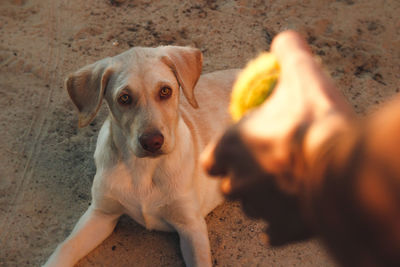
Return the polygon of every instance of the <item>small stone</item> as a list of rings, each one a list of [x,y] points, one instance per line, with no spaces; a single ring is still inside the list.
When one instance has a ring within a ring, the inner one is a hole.
[[[113,46],[119,46],[119,41],[118,40],[114,40],[112,43]]]

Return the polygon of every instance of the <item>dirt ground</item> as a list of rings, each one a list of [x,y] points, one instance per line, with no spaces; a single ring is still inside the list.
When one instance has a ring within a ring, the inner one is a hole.
[[[295,29],[306,37],[314,52],[321,57],[327,69],[345,96],[361,116],[377,108],[379,104],[398,92],[400,87],[400,2],[396,0],[302,0],[228,1],[128,0],[119,5],[106,0],[0,0],[0,7],[0,219],[0,266],[37,266],[44,263],[57,244],[65,238],[90,203],[90,188],[95,169],[92,157],[98,132],[107,110],[104,106],[101,113],[89,127],[78,129],[76,112],[63,87],[63,81],[68,73],[104,57],[115,55],[133,46],[186,45],[198,47],[204,53],[204,72],[242,66],[261,51],[268,49],[274,35],[286,29]],[[270,248],[263,244],[263,223],[246,218],[241,211],[238,203],[224,203],[207,217],[214,266],[336,266],[317,239],[280,248]],[[111,237],[80,262],[78,266],[183,266],[177,234],[152,232],[146,230],[125,216],[120,221]]]

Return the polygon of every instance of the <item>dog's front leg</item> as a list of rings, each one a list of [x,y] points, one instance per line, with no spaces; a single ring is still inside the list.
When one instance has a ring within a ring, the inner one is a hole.
[[[56,249],[45,264],[46,267],[61,266],[72,266],[96,247],[111,234],[121,214],[108,214],[96,209],[91,205],[75,226],[72,232],[68,238],[56,248]]]
[[[177,203],[166,208],[165,212],[166,212],[165,220],[178,232],[180,239],[180,245],[182,253],[186,266],[192,267],[196,266],[201,267],[207,266],[212,266],[211,261],[210,243],[209,242],[207,227],[204,217],[200,213],[195,211],[193,205],[191,205],[192,201],[188,200],[189,201],[181,201],[177,206]]]
[[[187,266],[212,266],[211,261],[211,254],[206,221],[201,217],[194,221],[188,224],[177,226],[177,230],[180,238],[180,245],[184,260]]]

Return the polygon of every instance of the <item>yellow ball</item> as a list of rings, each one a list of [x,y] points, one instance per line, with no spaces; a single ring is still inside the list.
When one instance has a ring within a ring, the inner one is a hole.
[[[229,110],[234,121],[238,121],[242,116],[250,110],[262,104],[271,93],[277,82],[279,77],[280,69],[277,59],[272,53],[264,52],[256,58],[249,62],[239,75],[233,87],[233,88]]]

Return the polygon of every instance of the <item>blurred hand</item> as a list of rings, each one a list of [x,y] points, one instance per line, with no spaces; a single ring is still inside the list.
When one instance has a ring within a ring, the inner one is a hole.
[[[321,65],[316,61],[305,41],[295,32],[290,31],[279,34],[273,41],[270,51],[275,54],[281,67],[281,73],[279,81],[274,91],[262,106],[251,112],[240,121],[227,130],[220,140],[209,145],[202,155],[202,164],[209,174],[225,178],[222,184],[222,191],[227,197],[241,200],[245,211],[251,216],[263,218],[269,222],[268,234],[272,245],[284,244],[291,241],[304,239],[311,235],[301,211],[301,195],[308,177],[308,170],[316,150],[322,144],[335,133],[346,127],[348,120],[354,115],[342,96],[322,69]]]

